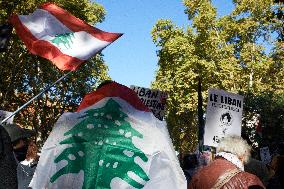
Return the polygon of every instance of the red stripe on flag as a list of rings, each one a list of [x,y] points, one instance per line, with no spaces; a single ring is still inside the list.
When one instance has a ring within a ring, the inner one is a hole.
[[[33,48],[32,47],[35,40],[36,42],[37,38],[32,35],[32,34],[28,29],[28,28],[23,25],[19,19],[19,17],[17,15],[13,14],[10,18],[9,20],[14,26],[16,30],[16,32],[23,41],[24,43],[30,51],[31,52],[34,54],[36,54]]]
[[[112,33],[103,31],[90,25],[74,16],[65,10],[52,3],[45,3],[40,6],[40,8],[45,10],[47,11],[54,16],[67,27],[74,32],[85,31],[87,32],[96,38],[103,41],[112,42],[119,38],[123,34],[119,33]]]
[[[38,55],[50,60],[51,61],[60,69],[63,70],[76,70],[76,69],[83,61],[83,60],[63,54],[57,47],[48,42],[43,40],[39,40],[34,36],[33,35],[26,26],[24,26],[17,15],[12,15],[10,18],[10,22],[15,26],[16,32],[22,40],[30,52],[36,55]]]
[[[86,95],[83,99],[77,111],[77,112],[90,106],[107,97],[118,97],[126,101],[136,109],[141,111],[150,112],[150,110],[141,101],[133,90],[123,85],[119,84],[115,82],[113,82],[103,86],[97,90]]]

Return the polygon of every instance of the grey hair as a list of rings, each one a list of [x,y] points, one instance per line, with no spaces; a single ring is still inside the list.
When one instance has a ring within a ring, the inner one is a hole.
[[[245,163],[248,162],[248,161],[250,157],[251,148],[246,141],[239,136],[233,135],[225,137],[220,141],[220,142],[216,150],[218,154],[218,152],[226,152],[231,153],[237,156],[240,160],[242,157]]]

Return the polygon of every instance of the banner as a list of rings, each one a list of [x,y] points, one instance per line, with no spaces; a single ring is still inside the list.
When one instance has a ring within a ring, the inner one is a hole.
[[[227,135],[236,135],[241,136],[241,124],[242,120],[243,102],[243,96],[236,94],[227,92],[223,90],[209,89],[208,95],[208,99],[206,115],[206,120],[204,138],[204,145],[216,147],[218,144],[220,139]]]
[[[3,111],[5,110],[0,110],[0,122],[6,118],[6,117],[10,116],[13,112]],[[5,122],[2,124],[12,124],[13,122],[13,120],[14,116],[13,116],[10,118]]]
[[[159,120],[163,120],[163,119],[165,115],[165,109],[166,105],[167,93],[160,91],[156,89],[150,89],[142,87],[131,85],[130,88],[134,90],[140,99],[143,103],[143,104],[147,106]]]
[[[29,187],[36,189],[108,189],[156,189],[160,188],[177,189],[186,189],[186,181],[182,170],[177,159],[165,122],[158,121],[151,112],[139,99],[133,90],[114,82],[106,85],[93,92],[86,95],[81,103],[77,112],[71,113],[65,113],[59,118],[42,149],[40,158],[34,175]]]

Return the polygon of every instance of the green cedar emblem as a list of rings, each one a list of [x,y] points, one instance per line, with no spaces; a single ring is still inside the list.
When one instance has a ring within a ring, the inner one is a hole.
[[[64,134],[66,136],[70,137],[60,142],[60,144],[71,144],[72,146],[65,148],[59,156],[55,158],[54,162],[57,163],[63,160],[67,160],[68,164],[53,175],[50,180],[53,183],[62,175],[70,173],[79,173],[82,169],[84,173],[83,189],[91,188],[102,189],[110,188],[110,183],[113,178],[118,177],[122,179],[132,186],[139,189],[145,186],[130,178],[126,172],[132,171],[133,172],[145,181],[149,180],[148,176],[140,166],[134,162],[134,158],[138,156],[145,162],[149,161],[147,157],[140,149],[136,148],[132,142],[132,137],[135,136],[143,139],[143,135],[131,127],[130,123],[125,120],[128,116],[123,112],[122,112],[118,103],[111,98],[104,107],[96,109],[91,109],[85,112],[86,114],[79,118],[85,118]]]
[[[67,49],[71,48],[71,44],[73,43],[72,38],[74,38],[74,33],[66,33],[62,34],[58,34],[54,36],[56,37],[50,41],[58,46],[60,46],[60,44],[63,44],[66,49],[67,47]]]

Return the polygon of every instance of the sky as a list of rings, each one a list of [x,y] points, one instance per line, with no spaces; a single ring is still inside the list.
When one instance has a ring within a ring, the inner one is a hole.
[[[103,49],[104,59],[109,69],[109,75],[114,81],[127,86],[134,85],[142,87],[150,88],[152,80],[154,81],[157,68],[158,58],[156,54],[157,48],[153,42],[151,36],[151,31],[155,24],[160,19],[168,19],[172,21],[177,25],[181,27],[186,27],[189,23],[186,14],[183,13],[185,8],[183,5],[182,0],[96,0],[95,2],[99,3],[105,8],[106,12],[105,20],[103,22],[96,25],[99,29],[110,32],[124,33],[124,35],[104,50]],[[231,1],[225,0],[213,0],[212,2],[218,11],[218,17],[229,13],[233,8]]]

